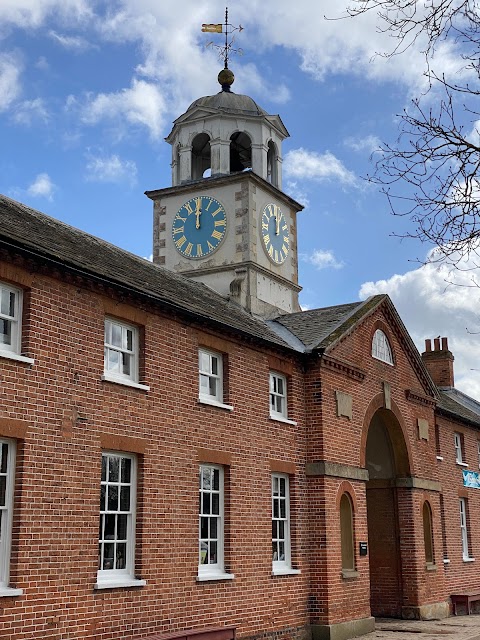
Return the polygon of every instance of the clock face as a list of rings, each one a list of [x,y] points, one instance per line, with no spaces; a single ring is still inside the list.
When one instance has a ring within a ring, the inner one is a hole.
[[[198,259],[206,257],[216,250],[225,236],[227,225],[226,213],[223,205],[214,198],[207,195],[193,197],[181,207],[174,218],[172,226],[172,236],[175,247],[183,256],[193,259]]]
[[[288,225],[283,213],[278,205],[269,202],[264,208],[261,215],[261,234],[264,246],[268,256],[275,264],[282,264],[285,260],[289,251],[290,241],[288,229]]]

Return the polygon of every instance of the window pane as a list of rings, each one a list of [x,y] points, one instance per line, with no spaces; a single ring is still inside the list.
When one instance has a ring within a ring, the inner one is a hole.
[[[120,361],[120,352],[110,349],[108,349],[107,369],[110,371],[119,371]]]
[[[210,537],[214,539],[218,538],[217,537],[217,533],[218,529],[217,524],[218,521],[217,518],[214,518],[210,520]]]
[[[211,497],[209,493],[204,493],[202,497],[202,513],[205,514],[210,514],[211,512],[210,499]]]
[[[1,507],[5,506],[6,502],[6,476],[0,476],[0,505]]]
[[[7,464],[8,446],[6,443],[2,443],[0,451],[1,458],[0,463],[0,473],[6,473],[7,471]]]
[[[12,324],[10,320],[0,319],[0,343],[5,344],[11,345],[12,341],[11,335],[12,331]]]
[[[218,375],[218,358],[214,356],[211,356],[211,373],[214,375]]]
[[[105,511],[105,502],[106,486],[104,485],[101,486],[100,506],[100,511]]]
[[[219,481],[220,473],[218,469],[213,469],[213,489],[216,491],[220,490],[219,489]]]
[[[122,458],[122,482],[126,483],[130,483],[131,477],[131,460],[128,458]]]
[[[127,538],[127,516],[125,515],[118,515],[117,518],[117,539],[120,540],[126,540]]]
[[[104,540],[115,540],[115,527],[116,515],[105,515],[104,518],[105,525],[104,530]]]
[[[130,486],[123,486],[121,487],[120,496],[120,510],[123,511],[129,511],[130,509]]]
[[[126,565],[126,544],[124,543],[118,543],[116,546],[116,569],[124,569]]]
[[[109,473],[108,478],[109,482],[119,482],[119,457],[110,456],[108,459],[109,463]]]
[[[108,491],[108,496],[107,507],[108,511],[118,511],[118,487],[109,484]]]
[[[129,376],[131,373],[131,355],[124,353],[122,353],[122,373]]]
[[[103,570],[110,570],[114,568],[114,544],[109,543],[103,545],[104,554],[103,559]]]
[[[219,515],[220,511],[219,512],[220,507],[219,502],[219,494],[213,494],[212,497],[212,514]]]
[[[112,323],[111,338],[111,343],[113,346],[121,348],[122,346],[122,329],[123,328],[116,324]]]
[[[203,540],[204,539],[208,538],[208,525],[209,519],[205,517],[201,517],[200,520],[200,536]]]
[[[217,380],[214,378],[210,378],[209,381],[209,388],[208,392],[210,396],[216,397],[217,395]]]
[[[123,348],[127,349],[129,351],[133,351],[133,334],[132,330],[128,329],[126,329],[124,336],[124,346]]]
[[[209,563],[213,564],[217,563],[217,543],[215,542],[211,542],[209,551],[210,551]]]
[[[102,464],[101,479],[102,481],[106,481],[107,465],[107,458],[104,456],[102,456]]]

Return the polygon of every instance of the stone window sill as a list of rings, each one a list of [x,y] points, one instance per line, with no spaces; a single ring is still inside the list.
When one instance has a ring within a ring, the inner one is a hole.
[[[14,588],[8,587],[0,587],[0,597],[15,597],[23,595],[23,589]]]
[[[293,420],[291,420],[280,415],[272,414],[271,413],[269,417],[271,421],[276,421],[288,424],[295,426],[297,426],[297,422]]]
[[[437,565],[433,563],[426,563],[426,570],[429,571],[437,571]]]
[[[146,586],[146,580],[143,580],[131,578],[121,579],[119,578],[118,580],[102,581],[97,582],[94,586],[94,590],[111,589],[118,588],[141,587]]]
[[[468,467],[468,464],[464,462],[456,461],[457,466]]]
[[[104,373],[101,377],[102,381],[108,382],[125,386],[146,391],[150,391],[150,386],[138,383],[128,379],[124,379],[118,378],[107,373]]]
[[[33,358],[26,357],[16,353],[7,351],[0,351],[0,357],[3,358],[12,360],[28,364],[33,365],[35,361]]]
[[[280,568],[278,569],[272,569],[272,576],[282,576],[295,575],[299,575],[302,571],[298,569],[286,568]]]
[[[229,411],[233,411],[234,407],[231,405],[225,404],[211,398],[199,396],[198,401],[200,404],[204,404],[227,410]]]
[[[196,580],[198,582],[216,581],[227,580],[232,580],[235,578],[234,574],[228,573],[221,573],[215,574],[210,574],[197,575]]]
[[[356,578],[359,576],[359,572],[357,570],[347,569],[342,569],[342,577],[345,579],[349,579]]]
[[[463,557],[463,562],[467,563],[472,562],[476,561],[475,560],[475,558],[469,557]]]

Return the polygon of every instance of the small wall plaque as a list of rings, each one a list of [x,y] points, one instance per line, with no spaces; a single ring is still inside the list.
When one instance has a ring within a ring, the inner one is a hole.
[[[362,556],[367,556],[368,552],[368,543],[366,542],[359,542],[359,555]]]

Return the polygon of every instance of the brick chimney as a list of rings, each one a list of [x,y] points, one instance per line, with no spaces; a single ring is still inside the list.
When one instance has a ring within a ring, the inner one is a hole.
[[[433,340],[433,351],[432,348],[432,339],[425,339],[425,351],[421,355],[423,361],[434,383],[439,387],[454,387],[454,373],[453,368],[454,356],[448,348],[448,341],[446,337],[441,338],[441,344],[439,336]]]

